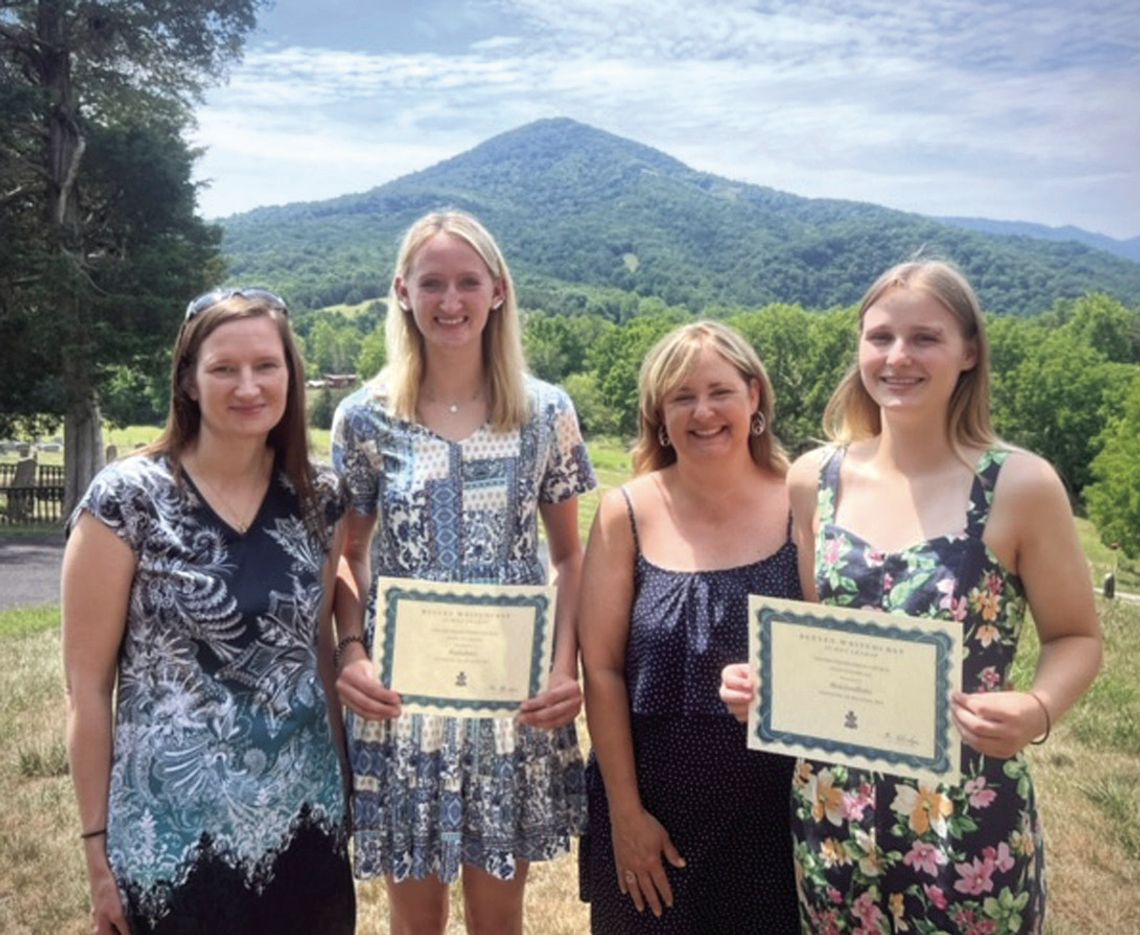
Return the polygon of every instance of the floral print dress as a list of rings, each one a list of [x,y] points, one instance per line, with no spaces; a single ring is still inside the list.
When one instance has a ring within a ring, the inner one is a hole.
[[[821,933],[958,933],[988,935],[1041,931],[1044,923],[1045,871],[1042,835],[1033,786],[1023,755],[1002,759],[986,757],[963,744],[960,785],[941,785],[801,759],[793,783],[792,822],[803,931]],[[816,556],[817,582],[822,603],[960,621],[964,629],[964,692],[1000,691],[1007,683],[1025,613],[1022,582],[999,563],[981,540],[998,475],[1009,451],[996,449],[984,453],[977,467],[964,531],[885,554],[835,523],[843,449],[838,449],[824,461],[819,489],[820,532]]]
[[[485,424],[461,442],[448,441],[420,424],[399,419],[388,411],[384,392],[367,385],[341,401],[333,422],[333,460],[349,488],[352,510],[379,517],[371,552],[373,584],[365,619],[365,639],[373,643],[375,579],[382,576],[471,583],[543,584],[547,573],[538,553],[538,505],[561,502],[591,490],[596,483],[570,398],[556,387],[528,377],[531,417],[520,429],[500,432]],[[360,879],[389,874],[397,881],[434,875],[450,884],[467,862],[503,879],[513,879],[518,860],[547,860],[569,851],[569,837],[584,830],[586,807],[582,758],[573,724],[552,732],[519,725],[511,718],[464,718],[408,714],[392,721],[367,721],[350,712],[347,719],[353,783],[352,805],[355,872]]]

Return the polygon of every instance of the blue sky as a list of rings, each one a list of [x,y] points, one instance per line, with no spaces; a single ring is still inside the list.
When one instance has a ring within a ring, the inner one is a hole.
[[[198,173],[211,184],[200,196],[204,214],[216,218],[264,204],[317,200],[368,189],[457,154],[496,134],[543,117],[566,116],[660,149],[694,168],[807,196],[848,198],[934,215],[967,215],[1081,227],[1122,238],[1140,235],[1140,5],[1133,0],[986,0],[750,2],[739,0],[279,0],[262,15],[242,61],[200,107],[195,142],[208,148]]]

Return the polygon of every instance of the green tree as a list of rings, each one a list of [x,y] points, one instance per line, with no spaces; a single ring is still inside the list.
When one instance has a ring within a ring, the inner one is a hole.
[[[330,389],[329,387],[323,387],[313,396],[308,415],[309,425],[314,428],[327,430],[331,428],[335,411],[341,400],[352,392],[353,388]]]
[[[354,372],[356,363],[361,351],[363,340],[361,335],[351,322],[346,321],[341,315],[321,317],[313,327],[306,344],[307,349],[306,360],[313,376],[332,373],[339,374]]]
[[[1117,410],[1135,374],[1136,366],[1109,362],[1094,348],[1075,342],[1071,334],[1060,328],[1039,342],[1013,373],[1002,378],[1006,398],[996,413],[997,430],[1006,438],[1039,454],[1052,462],[1067,483],[1074,497],[1091,481],[1090,465],[1099,450],[1100,438],[1111,414]]]
[[[587,357],[590,346],[601,336],[615,327],[611,322],[596,314],[552,315],[541,312],[528,312],[524,317],[523,339],[528,363],[533,373],[542,379],[557,383],[562,382],[569,374],[583,372],[587,367]]]
[[[591,372],[570,374],[565,380],[564,386],[574,404],[583,433],[588,437],[618,435],[620,428],[620,414],[606,403],[598,386],[596,375]]]
[[[140,368],[122,365],[107,368],[108,375],[103,384],[100,399],[102,413],[107,422],[113,426],[121,428],[131,425],[161,425],[166,412],[167,394],[159,394],[154,391],[159,384],[151,374]]]
[[[355,370],[362,380],[370,380],[386,365],[386,346],[383,326],[366,335],[362,341]]]
[[[1110,421],[1101,451],[1092,463],[1092,474],[1095,481],[1084,490],[1089,514],[1104,542],[1110,545],[1118,544],[1129,558],[1140,557],[1140,443],[1140,375],[1132,379],[1131,390],[1120,414]]]
[[[1140,311],[1130,310],[1118,301],[1102,293],[1092,293],[1077,300],[1072,309],[1072,316],[1062,329],[1072,340],[1092,348],[1102,354],[1106,360],[1122,363],[1140,363]]]
[[[738,314],[726,322],[741,332],[758,353],[773,385],[776,407],[774,429],[791,452],[795,453],[813,445],[820,436],[822,416],[827,401],[853,358],[856,335],[855,312],[812,313],[796,305],[774,304],[757,311]]]
[[[670,330],[688,320],[690,316],[682,309],[665,309],[663,305],[658,314],[640,315],[621,328],[616,328],[601,336],[591,348],[588,355],[605,405],[617,415],[619,432],[632,437],[637,431],[639,417],[638,376],[642,362],[653,345]]]
[[[195,217],[190,151],[181,136],[191,121],[190,106],[238,53],[261,0],[14,0],[0,7],[0,67],[3,79],[4,131],[0,170],[6,204],[26,240],[17,266],[1,266],[4,316],[46,338],[35,342],[28,358],[8,359],[31,385],[45,376],[56,380],[58,409],[65,422],[66,501],[73,504],[103,460],[98,395],[108,368],[170,341],[179,303],[218,273],[209,267],[219,239]]]

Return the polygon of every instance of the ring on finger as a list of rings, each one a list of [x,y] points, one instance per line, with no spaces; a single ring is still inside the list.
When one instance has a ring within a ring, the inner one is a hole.
[[[626,869],[624,876],[627,883],[632,883],[636,882],[636,873],[632,870]]]

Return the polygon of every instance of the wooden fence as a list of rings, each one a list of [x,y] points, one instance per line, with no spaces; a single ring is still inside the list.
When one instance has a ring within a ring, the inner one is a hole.
[[[17,464],[0,463],[0,525],[25,525],[59,523],[63,521],[65,469],[62,465],[36,465],[33,478],[17,478]]]

